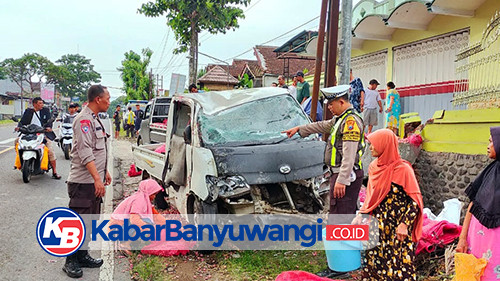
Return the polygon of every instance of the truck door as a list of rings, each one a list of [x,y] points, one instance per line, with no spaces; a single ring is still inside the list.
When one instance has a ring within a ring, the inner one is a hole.
[[[146,143],[151,143],[150,134],[150,130],[149,126],[151,114],[151,110],[152,104],[148,104],[145,109],[144,112],[143,120],[141,120],[141,125],[139,133],[140,138],[138,140],[138,145],[140,145]]]
[[[167,160],[164,181],[167,185],[171,185],[174,187],[186,186],[186,182],[188,169],[187,164],[187,152],[191,150],[191,144],[185,141],[184,133],[191,124],[191,118],[192,110],[189,105],[176,101],[171,106],[175,106],[174,110],[171,135]]]

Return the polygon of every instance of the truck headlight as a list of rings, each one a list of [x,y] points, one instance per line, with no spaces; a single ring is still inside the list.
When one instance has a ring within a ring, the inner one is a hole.
[[[206,179],[207,185],[209,188],[209,192],[214,201],[219,196],[223,198],[229,198],[246,194],[250,192],[250,187],[246,181],[242,176],[217,177],[211,176],[207,176]]]

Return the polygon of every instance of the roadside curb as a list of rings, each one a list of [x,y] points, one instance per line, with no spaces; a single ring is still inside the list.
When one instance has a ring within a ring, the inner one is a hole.
[[[102,247],[101,253],[101,257],[103,260],[103,265],[100,270],[99,275],[99,280],[114,280],[113,276],[114,274],[114,246],[112,242],[108,241],[109,242],[103,242]],[[113,194],[115,181],[114,176],[114,172],[115,167],[113,157],[113,145],[111,145],[114,139],[113,134],[111,134],[111,141],[109,147],[108,165],[107,170],[109,171],[112,181],[110,186],[108,186],[106,192],[104,200],[104,214],[112,214],[113,210]],[[112,128],[111,124],[109,128]]]

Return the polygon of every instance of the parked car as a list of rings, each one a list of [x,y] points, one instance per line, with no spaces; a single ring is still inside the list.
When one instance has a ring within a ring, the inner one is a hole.
[[[322,200],[319,188],[324,170],[324,155],[325,143],[315,135],[305,138],[295,137],[290,139],[281,131],[295,126],[310,123],[309,119],[298,103],[284,88],[255,88],[251,89],[179,95],[173,97],[169,110],[167,128],[164,143],[137,145],[132,146],[134,160],[137,167],[143,171],[143,177],[152,177],[164,185],[166,192],[155,199],[158,205],[165,198],[183,214],[244,213],[292,212],[312,214],[322,212],[327,204]],[[154,151],[165,144],[165,153]]]
[[[145,106],[143,119],[141,122],[141,126],[137,140],[137,145],[153,143],[163,143],[166,141],[167,121],[170,104],[172,97],[162,97],[160,98],[155,98]]]

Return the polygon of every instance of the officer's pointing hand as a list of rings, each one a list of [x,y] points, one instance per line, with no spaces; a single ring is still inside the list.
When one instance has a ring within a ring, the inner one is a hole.
[[[299,130],[299,127],[295,127],[288,130],[280,132],[282,133],[286,133],[289,138],[293,137]]]
[[[339,198],[343,198],[345,195],[345,190],[346,186],[345,185],[338,182],[336,182],[334,188],[334,198],[339,199]]]

